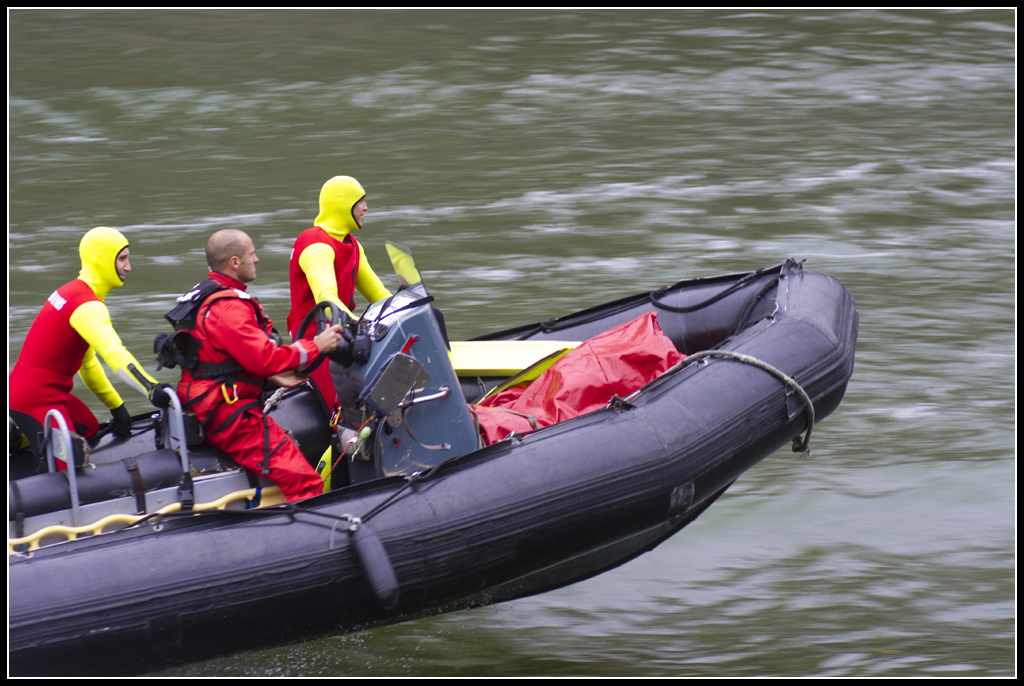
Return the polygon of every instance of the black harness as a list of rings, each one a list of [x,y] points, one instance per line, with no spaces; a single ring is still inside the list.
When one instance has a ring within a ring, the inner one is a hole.
[[[193,378],[200,380],[221,380],[223,386],[231,386],[240,381],[262,387],[263,380],[245,372],[243,366],[235,360],[226,360],[222,362],[207,362],[199,359],[199,352],[203,343],[192,334],[199,323],[199,313],[207,299],[221,292],[236,290],[208,278],[177,298],[177,305],[165,315],[165,319],[175,328],[174,334],[157,334],[154,343],[154,351],[157,355],[158,371],[164,367],[173,368],[178,365],[188,370]],[[243,403],[214,429],[208,429],[207,424],[213,415],[212,410],[200,426],[203,434],[211,434],[222,430],[237,418],[242,412],[262,406],[262,400],[257,398]],[[266,330],[269,320],[256,300],[235,295],[226,295],[222,298],[234,298],[247,301],[252,305],[260,328]],[[270,449],[266,417],[263,417],[265,440],[265,458],[261,466],[264,475],[269,474],[269,459],[281,446]],[[221,386],[212,386],[207,391],[183,403],[183,409],[189,409]],[[280,337],[273,328],[271,337],[280,345]]]
[[[223,291],[235,290],[208,278],[177,299],[177,305],[163,316],[175,329],[173,334],[158,334],[154,341],[154,351],[157,355],[158,371],[164,367],[173,368],[178,365],[189,370],[195,379],[214,379],[244,371],[242,365],[233,360],[214,363],[199,360],[199,351],[203,344],[191,334],[198,324],[198,314],[203,304],[210,296]],[[265,329],[268,322],[265,314],[256,300],[235,295],[230,296],[251,303],[261,329]],[[280,344],[279,336],[274,329],[272,337]]]

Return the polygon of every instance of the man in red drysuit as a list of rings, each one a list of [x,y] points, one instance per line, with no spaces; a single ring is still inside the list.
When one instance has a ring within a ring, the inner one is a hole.
[[[193,410],[206,429],[206,441],[223,451],[241,466],[267,477],[282,489],[289,502],[318,495],[323,491],[323,481],[290,438],[262,409],[261,392],[266,381],[283,386],[293,386],[305,380],[294,372],[335,349],[341,337],[339,325],[333,326],[311,340],[299,340],[290,345],[277,345],[271,337],[272,324],[259,303],[246,292],[246,284],[255,279],[258,260],[251,238],[241,230],[227,229],[214,233],[207,244],[206,255],[210,270],[209,279],[181,298],[188,298],[204,285],[211,286],[199,306],[192,335],[199,344],[198,362],[192,369],[185,369],[177,390],[187,409]]]

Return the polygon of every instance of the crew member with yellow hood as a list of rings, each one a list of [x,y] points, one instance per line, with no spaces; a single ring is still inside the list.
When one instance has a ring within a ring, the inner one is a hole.
[[[291,254],[289,270],[291,307],[287,320],[288,330],[294,340],[315,336],[315,322],[304,331],[297,330],[304,318],[318,302],[329,301],[339,306],[351,317],[355,308],[354,291],[358,290],[370,303],[391,295],[374,272],[354,235],[363,225],[364,214],[368,208],[364,190],[356,179],[346,176],[337,176],[324,183],[319,196],[320,211],[314,226],[306,230],[297,238]],[[336,409],[337,397],[327,365],[321,365],[310,377],[329,407]]]
[[[41,426],[48,410],[57,409],[63,414],[69,429],[87,437],[98,432],[98,420],[82,401],[71,393],[76,371],[89,389],[112,411],[111,427],[118,434],[125,437],[130,432],[131,418],[121,398],[106,376],[97,357],[97,352],[118,377],[161,407],[167,407],[169,400],[163,391],[170,385],[160,383],[146,373],[136,359],[126,350],[111,323],[109,313],[104,301],[110,291],[123,285],[125,276],[130,269],[128,240],[116,229],[100,227],[87,232],[80,244],[81,270],[78,278],[60,287],[50,295],[29,331],[9,379],[9,408],[19,425],[28,424],[18,413],[28,416]]]

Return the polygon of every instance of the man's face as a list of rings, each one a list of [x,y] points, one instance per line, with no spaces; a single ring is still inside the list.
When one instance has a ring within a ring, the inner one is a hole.
[[[238,258],[239,262],[237,270],[238,280],[245,284],[254,281],[256,277],[256,264],[260,261],[256,255],[255,249],[251,239],[247,238],[245,243],[247,244],[242,256]]]
[[[131,268],[129,258],[129,248],[126,246],[117,256],[115,259],[115,268],[118,276],[123,283],[125,279],[126,273],[131,271]]]
[[[368,208],[368,205],[364,197],[352,208],[352,214],[358,226],[362,227],[364,214]]]

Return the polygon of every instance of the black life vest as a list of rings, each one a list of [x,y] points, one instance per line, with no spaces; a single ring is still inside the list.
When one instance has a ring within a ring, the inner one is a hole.
[[[229,374],[241,372],[243,368],[239,363],[232,361],[220,363],[207,363],[199,360],[199,350],[203,344],[191,334],[197,325],[199,312],[207,298],[223,291],[235,293],[233,289],[209,278],[197,284],[188,292],[177,298],[177,305],[163,316],[175,330],[173,334],[159,333],[154,340],[154,351],[157,355],[157,372],[164,367],[173,368],[178,365],[191,371],[193,378],[215,378]],[[265,321],[265,315],[258,303],[251,299],[245,299],[253,305],[258,320],[262,328]],[[226,294],[221,297],[242,297]],[[279,338],[277,331],[273,330],[274,337]]]

